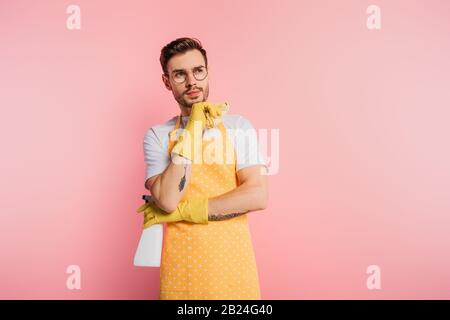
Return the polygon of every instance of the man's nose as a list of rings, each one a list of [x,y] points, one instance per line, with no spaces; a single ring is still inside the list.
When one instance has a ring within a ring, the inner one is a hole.
[[[196,80],[193,74],[194,73],[187,73],[186,78],[186,84],[187,86],[191,86],[195,84],[196,82]]]

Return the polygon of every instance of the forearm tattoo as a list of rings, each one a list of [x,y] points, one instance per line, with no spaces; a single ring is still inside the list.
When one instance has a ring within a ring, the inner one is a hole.
[[[179,186],[179,191],[181,192],[184,188],[186,180],[186,170],[187,164],[185,164],[184,167],[184,174],[180,181]]]
[[[232,218],[246,214],[248,212],[245,212],[241,213],[234,213],[218,215],[219,214],[210,214],[208,218],[209,221],[218,221],[230,219]]]

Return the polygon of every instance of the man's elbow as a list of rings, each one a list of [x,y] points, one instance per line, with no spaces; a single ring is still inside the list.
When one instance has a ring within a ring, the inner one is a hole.
[[[159,179],[159,177],[158,177],[152,181],[147,180],[146,186],[149,190],[156,205],[162,210],[168,213],[172,212],[176,210],[178,204],[173,197],[169,197],[165,196],[165,192],[162,191]]]
[[[176,210],[177,208],[178,203],[177,203],[171,199],[167,199],[163,198],[156,201],[155,201],[158,207],[164,211],[168,213],[170,213]]]
[[[257,211],[258,210],[265,210],[267,207],[267,199],[265,198],[263,199],[261,199],[259,203]]]
[[[268,193],[266,188],[264,187],[258,191],[258,197],[259,195],[257,210],[263,210],[267,208],[268,202]]]

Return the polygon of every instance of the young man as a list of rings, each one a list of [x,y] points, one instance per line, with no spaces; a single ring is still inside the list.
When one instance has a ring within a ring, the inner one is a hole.
[[[247,119],[239,115],[225,114],[224,105],[209,103],[208,63],[206,53],[199,40],[191,38],[179,38],[166,45],[161,51],[160,61],[163,71],[162,79],[166,88],[171,91],[180,109],[180,115],[174,117],[163,124],[151,127],[144,137],[144,153],[147,166],[145,186],[152,194],[153,201],[142,206],[137,210],[145,213],[144,228],[156,223],[167,223],[164,240],[160,274],[160,299],[260,299],[259,278],[246,213],[267,208],[267,167],[259,153],[255,129]],[[209,155],[214,161],[205,160]]]

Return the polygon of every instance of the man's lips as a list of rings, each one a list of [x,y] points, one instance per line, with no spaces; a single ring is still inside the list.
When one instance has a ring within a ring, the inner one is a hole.
[[[199,95],[201,91],[199,90],[193,90],[195,91],[190,91],[186,93],[189,97],[190,95],[190,97]]]

